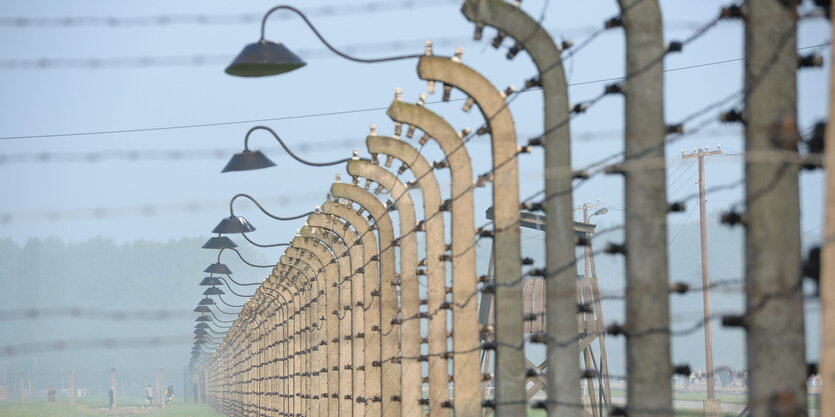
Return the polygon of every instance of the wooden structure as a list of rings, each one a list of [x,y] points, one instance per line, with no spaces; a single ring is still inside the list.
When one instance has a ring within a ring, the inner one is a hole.
[[[598,417],[603,415],[598,403],[598,395],[604,406],[610,405],[610,394],[605,343],[605,329],[600,302],[600,294],[590,239],[595,230],[595,225],[582,222],[574,222],[574,229],[578,239],[587,239],[589,244],[584,257],[584,261],[586,274],[578,275],[577,284],[577,304],[585,306],[584,311],[577,315],[578,337],[578,351],[583,353],[587,369],[594,369],[598,376],[597,393],[593,382],[588,384],[588,405],[587,414]],[[525,278],[523,282],[523,309],[526,319],[524,326],[525,334],[546,333],[546,301],[545,278]],[[493,328],[493,297],[487,293],[483,293],[479,307],[479,318],[483,327],[482,338],[486,341],[494,341]],[[538,366],[526,358],[528,367],[537,370],[539,374],[528,378],[527,397],[531,399],[546,388],[545,377],[545,361]],[[545,216],[528,212],[520,212],[521,226],[526,228],[545,231]],[[482,355],[482,369],[485,374],[490,373],[492,366],[491,351],[487,350]],[[592,343],[598,339],[600,354],[599,362],[595,361]],[[487,275],[492,278],[494,254],[491,247],[491,256]],[[493,211],[490,207],[486,212],[487,220],[493,220]],[[483,388],[486,396],[491,389],[486,381]]]

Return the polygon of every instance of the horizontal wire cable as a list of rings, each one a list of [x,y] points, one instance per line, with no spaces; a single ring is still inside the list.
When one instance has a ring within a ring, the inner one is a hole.
[[[59,133],[32,135],[2,136],[0,140],[37,139],[42,138],[85,136],[143,132],[185,129],[254,123],[331,116],[386,110],[389,106],[352,109],[338,111],[314,113],[276,117],[233,121],[214,122],[210,123],[192,124],[140,128],[107,130],[100,130],[80,132]],[[741,61],[745,58],[738,58],[731,60],[725,60],[675,68],[665,69],[665,73],[722,64],[730,62]],[[611,77],[609,78],[585,81],[570,84],[569,86],[574,86],[624,80],[626,77]],[[797,50],[803,50],[828,46],[832,42],[827,42],[819,44],[801,47]],[[540,88],[530,88],[516,93],[538,90]],[[431,104],[441,103],[444,101],[439,100],[426,103]],[[465,99],[453,99],[449,101],[462,101]]]
[[[80,307],[47,307],[43,308],[32,308],[12,310],[0,310],[0,321],[67,318],[89,319],[115,321],[142,320],[154,321],[171,320],[176,320],[193,317],[193,312],[189,310],[110,310],[92,309]]]
[[[170,14],[162,14],[146,16],[70,16],[48,17],[20,16],[0,17],[0,28],[72,28],[83,27],[128,28],[155,26],[194,25],[238,25],[260,23],[265,13],[261,12],[227,14],[188,13]],[[386,1],[306,7],[302,10],[308,17],[327,17],[384,12],[443,6],[455,6],[461,2],[454,0],[407,0],[405,1]],[[295,16],[288,14],[275,14],[270,19],[279,20],[293,20]]]

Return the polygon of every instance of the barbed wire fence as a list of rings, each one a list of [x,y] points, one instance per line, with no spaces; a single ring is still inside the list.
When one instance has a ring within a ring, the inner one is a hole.
[[[685,40],[670,42],[657,56],[645,56],[638,66],[598,95],[570,107],[571,111],[521,147],[512,142],[512,150],[494,159],[492,168],[469,178],[470,184],[455,190],[414,225],[405,222],[418,216],[408,190],[420,190],[426,203],[426,183],[437,182],[434,171],[448,168],[454,176],[472,169],[459,163],[473,137],[491,135],[495,156],[501,140],[492,136],[501,130],[511,102],[523,92],[537,90],[549,71],[562,71],[563,60],[574,57],[603,31],[594,31],[587,42],[569,50],[526,82],[522,91],[505,91],[500,105],[489,101],[502,93],[473,88],[478,74],[462,64],[460,54],[450,59],[426,56],[419,63],[419,76],[429,81],[430,94],[436,82],[442,82],[445,102],[454,87],[466,92],[468,105],[480,108],[486,122],[474,131],[460,133],[442,121],[427,122],[435,114],[425,108],[426,100],[406,105],[398,95],[387,111],[395,122],[394,136],[369,135],[370,160],[356,158],[347,165],[352,182],[336,181],[321,209],[309,217],[265,282],[244,305],[224,304],[242,308],[234,320],[224,321],[211,313],[213,324],[232,322],[222,339],[204,335],[211,352],[195,356],[193,368],[208,403],[224,415],[454,415],[458,416],[515,415],[532,407],[578,415],[589,407],[578,398],[520,398],[532,380],[554,371],[524,366],[508,369],[508,354],[523,358],[528,344],[544,344],[550,349],[575,349],[582,335],[549,332],[550,326],[512,341],[472,317],[471,325],[479,337],[466,348],[455,348],[464,329],[447,325],[447,315],[456,320],[479,302],[479,295],[505,293],[520,298],[524,280],[542,279],[550,297],[576,297],[576,288],[562,291],[548,287],[566,271],[576,272],[576,260],[554,268],[537,266],[534,259],[522,258],[517,241],[516,252],[496,251],[496,263],[518,258],[515,272],[508,277],[497,270],[477,278],[473,269],[467,275],[431,276],[432,263],[455,264],[473,255],[479,242],[498,241],[509,232],[519,233],[520,220],[497,212],[494,220],[473,228],[465,242],[446,243],[438,259],[423,258],[410,240],[466,210],[472,220],[472,190],[490,185],[522,211],[539,212],[601,174],[654,175],[670,179],[663,152],[666,146],[721,122],[744,122],[748,137],[787,136],[795,139],[793,148],[770,149],[751,145],[743,155],[746,164],[770,166],[769,175],[750,183],[749,179],[708,188],[707,193],[746,186],[746,197],[723,219],[730,225],[742,223],[749,230],[764,225],[749,210],[766,202],[774,205],[773,196],[797,175],[799,169],[821,168],[820,154],[797,152],[798,129],[794,120],[764,123],[750,106],[752,98],[788,82],[792,90],[797,66],[794,24],[762,34],[751,28],[757,11],[745,16],[754,35],[772,41],[750,55],[745,87],[689,114],[676,124],[652,126],[663,133],[659,142],[610,155],[571,172],[570,187],[551,194],[544,189],[525,198],[507,194],[507,170],[518,178],[517,161],[542,143],[545,136],[561,129],[611,95],[629,95],[635,82],[662,70],[667,54],[679,52],[725,20],[743,18],[739,3],[724,8]],[[587,379],[622,379],[628,381],[626,406],[605,405],[611,415],[672,416],[671,376],[691,373],[690,365],[669,363],[669,339],[695,334],[710,320],[749,331],[749,355],[760,347],[751,343],[750,332],[778,311],[787,315],[817,298],[804,292],[798,264],[777,286],[752,287],[756,271],[748,270],[746,276],[695,287],[661,276],[662,292],[634,293],[647,283],[627,273],[627,291],[582,297],[576,304],[578,315],[594,314],[593,304],[620,300],[630,304],[662,302],[665,310],[649,322],[636,322],[628,313],[626,323],[601,326],[597,333],[625,337],[628,349],[651,338],[668,347],[664,358],[638,358],[661,363],[641,371],[663,389],[648,393],[653,401],[643,401],[633,371],[622,376],[578,367],[576,385]],[[744,294],[750,299],[743,314],[716,314],[700,319],[669,317],[667,298],[676,294],[699,293],[710,288]],[[806,413],[805,387],[785,388],[780,376],[749,394],[748,407],[756,417],[777,410]],[[73,309],[0,311],[0,320],[66,316],[122,320],[135,317],[168,319],[174,312],[101,312]],[[0,347],[7,356],[33,350],[75,349],[98,345],[113,348],[125,343],[168,344],[165,338],[137,340],[63,341],[43,344]],[[621,15],[607,20],[604,31],[623,26],[627,31],[634,14],[652,12],[653,0],[621,1]],[[804,382],[811,370],[802,362],[785,357],[751,369],[751,379],[764,378],[775,369],[791,368]],[[626,222],[571,241],[571,245],[588,246],[618,230],[634,234],[634,203],[626,202]],[[546,315],[545,310],[527,315],[498,296],[492,313],[520,325]],[[628,236],[625,244],[610,243],[592,254],[633,256],[641,251]],[[496,351],[495,374],[482,375],[478,363],[461,364],[461,359]],[[442,145],[445,158],[428,166],[420,152],[430,140]],[[689,194],[663,207],[663,213],[681,211],[699,194]],[[389,357],[372,346],[390,335],[400,344]],[[528,37],[514,38],[516,51],[534,45],[535,25],[527,28]],[[767,253],[748,248],[746,264],[766,262]],[[459,72],[446,80],[431,76],[431,65]],[[467,1],[483,7],[518,7],[495,0]],[[543,176],[565,175],[565,167],[545,166]],[[769,18],[794,22],[795,17],[780,9]],[[420,130],[424,133],[416,149],[405,142]],[[499,30],[492,46],[499,47],[509,33]],[[666,269],[666,232],[660,259],[656,261]],[[372,138],[379,140],[386,152],[372,151]],[[465,378],[477,374],[478,386],[469,385],[457,368]],[[443,297],[441,303],[429,300],[439,288]],[[403,165],[393,173],[387,170],[395,159]],[[545,222],[557,221],[555,214],[545,211]],[[490,23],[476,22],[478,36]],[[414,180],[402,181],[401,176],[411,169]],[[792,76],[776,81],[789,65]],[[415,290],[418,284],[428,289],[424,298]],[[478,392],[478,397],[461,398],[461,392]],[[443,332],[423,329],[437,329],[436,320],[443,320]],[[455,292],[469,282],[474,291]],[[657,91],[653,100],[662,101],[663,91]],[[671,185],[661,182],[665,197]],[[627,125],[626,144],[633,139]],[[443,368],[444,379],[433,378]],[[432,349],[441,339],[442,351]]]
[[[405,399],[415,400],[413,393],[406,393],[388,398],[381,396],[373,383],[356,384],[356,372],[368,372],[368,362],[357,361],[352,352],[359,344],[356,340],[368,335],[359,328],[343,328],[335,334],[322,330],[338,328],[340,320],[356,323],[349,315],[362,314],[367,308],[358,310],[354,307],[374,306],[375,297],[384,297],[375,289],[357,299],[352,290],[342,291],[363,280],[362,275],[371,265],[382,261],[383,254],[399,246],[401,251],[405,250],[408,236],[425,230],[431,219],[427,217],[415,227],[400,228],[400,236],[391,242],[381,241],[376,255],[368,259],[350,253],[352,248],[363,245],[361,235],[381,230],[386,220],[383,214],[373,214],[373,209],[354,198],[335,196],[335,202],[359,213],[367,211],[371,227],[362,228],[344,217],[325,211],[331,217],[332,229],[309,219],[309,229],[322,229],[318,234],[309,230],[299,236],[305,241],[312,239],[330,249],[315,263],[300,257],[296,263],[306,264],[311,273],[309,277],[278,266],[271,279],[280,277],[288,282],[284,301],[297,296],[298,301],[293,305],[284,302],[277,307],[269,305],[269,297],[259,298],[258,294],[245,306],[233,328],[215,352],[204,364],[207,375],[207,390],[210,403],[225,414],[260,414],[283,413],[309,414],[370,412],[374,415],[394,403],[399,412],[405,415],[416,415],[428,410],[432,415],[434,399],[417,397],[417,404],[406,404]],[[624,153],[614,154],[575,172],[576,180],[569,193],[592,177],[606,172],[631,174],[640,170],[656,170],[657,152],[661,151],[663,167],[663,147],[719,121],[719,117],[703,118],[705,114],[724,109],[722,120],[728,120],[729,110],[758,89],[794,34],[783,33],[770,54],[775,56],[751,78],[744,89],[695,112],[684,119],[685,123],[702,119],[695,127],[685,130],[684,123],[664,128],[670,135],[659,144],[631,154],[624,160]],[[435,309],[421,309],[411,315],[406,314],[408,300],[403,279],[407,276],[421,280],[421,268],[416,275],[402,269],[400,278],[381,276],[378,286],[393,285],[400,288],[402,312],[392,319],[390,333],[400,326],[400,337],[405,338],[408,332],[405,328],[408,322],[426,320],[428,327],[438,314],[452,310],[474,304],[478,293],[493,292],[502,287],[518,289],[521,282],[531,276],[548,280],[558,275],[560,271],[545,271],[540,268],[524,267],[528,271],[509,281],[499,282],[490,276],[482,277],[479,289],[465,297],[448,299]],[[412,362],[431,362],[433,358],[440,357],[453,361],[469,353],[503,349],[523,351],[526,343],[574,346],[578,341],[575,336],[568,340],[546,333],[536,333],[528,336],[519,344],[497,338],[466,350],[446,350],[434,353],[421,349],[420,355],[412,356],[401,354],[370,362],[372,367],[382,367],[392,362],[403,367],[402,373],[395,376],[402,381],[402,388],[415,386],[406,379],[416,379],[429,386],[430,393],[434,384],[450,385],[449,381],[434,381],[431,368],[428,374],[405,365]],[[749,306],[742,316],[715,315],[674,331],[665,324],[668,320],[645,324],[637,329],[622,325],[610,325],[605,331],[611,335],[625,335],[628,343],[645,338],[659,336],[666,338],[686,336],[700,330],[706,321],[720,319],[728,326],[746,326],[774,304],[798,297],[802,293],[800,285],[793,285],[790,289],[766,294],[755,304]],[[375,183],[379,184],[375,194],[384,194],[386,211],[394,210],[410,219],[414,210],[399,176],[419,163],[418,159],[406,160],[397,156],[404,164],[393,177],[379,176],[372,167],[363,170],[361,161],[351,162],[357,166],[353,171],[349,163],[349,172],[354,178],[355,191],[368,190]],[[534,402],[527,399],[504,399],[500,391],[493,397],[483,397],[478,412],[495,409],[497,414],[508,414],[511,409],[560,407],[579,410],[586,407],[583,403],[549,399]],[[706,24],[683,42],[674,42],[659,56],[625,77],[627,87],[631,78],[637,78],[660,64],[667,53],[680,51],[683,47],[706,33],[723,18],[741,17],[739,7],[735,5],[724,9],[717,19]],[[495,161],[492,169],[478,176],[472,186],[444,201],[441,211],[434,212],[434,216],[450,208],[455,201],[467,195],[474,187],[486,185],[495,179],[496,174],[542,141],[538,138],[520,148],[507,159]],[[780,167],[820,166],[820,161],[781,152],[757,151],[745,156],[747,163],[777,163]],[[483,239],[495,239],[503,230],[491,222],[479,228],[473,242],[462,251],[442,255],[443,261],[455,263],[460,257],[474,250],[477,242]],[[642,403],[621,408],[609,405],[612,414],[649,415],[672,415],[672,397],[667,406],[657,407]],[[479,105],[487,120],[475,133],[490,134],[496,127],[496,119],[518,93],[509,93],[504,106],[488,110],[471,94],[469,98]],[[565,121],[557,123],[552,129],[559,129],[573,117],[586,111],[608,95],[623,93],[623,85],[607,86],[605,93],[579,104]],[[434,164],[434,169],[451,168],[454,153],[463,152],[464,146],[475,134],[467,132],[461,138],[457,146],[445,152],[445,159]],[[331,287],[341,288],[338,293],[330,293],[318,277],[328,275],[329,266],[348,256],[350,267],[344,272],[344,265],[327,281]],[[558,196],[545,194],[544,190],[519,202],[522,208],[541,210],[544,202]],[[689,367],[667,364],[658,369],[667,370],[659,375],[660,384],[668,384],[673,372],[690,374]],[[774,406],[772,397],[754,397],[748,402],[752,410]],[[529,379],[537,376],[538,369],[523,369],[509,372],[526,376],[512,383],[521,383],[523,388]],[[770,186],[750,194],[746,200],[747,205],[755,204],[772,191]],[[629,245],[609,245],[600,253],[627,254],[631,252]],[[679,284],[667,288],[666,292],[686,293],[705,290]],[[434,174],[429,170],[408,182],[408,188],[418,188],[421,180]],[[456,414],[468,415],[452,405],[457,397],[439,402],[442,409],[453,408]],[[768,184],[780,182],[792,169],[783,168],[776,171],[776,175]],[[305,279],[311,291],[292,290],[293,283]],[[395,138],[399,138],[407,124],[396,118]],[[265,330],[259,331],[256,338],[246,329],[261,328],[266,321],[274,324]],[[453,393],[469,389],[456,379],[451,384]],[[367,231],[349,237],[338,231],[352,228]],[[707,192],[742,187],[742,183],[714,187]],[[625,298],[631,302],[625,295],[601,297],[590,302]],[[717,287],[728,285],[739,286],[741,279],[711,285]],[[501,304],[497,303],[495,315],[518,314],[513,311],[502,312]],[[339,352],[336,362],[328,359],[335,351],[328,349],[335,344]],[[429,333],[421,343],[431,343],[438,335]],[[445,97],[451,88],[462,86],[445,81]],[[506,34],[501,32],[494,44],[500,44]],[[420,141],[421,148],[431,138],[428,134]],[[524,47],[524,39],[517,39],[517,48]],[[431,130],[414,122],[410,127]],[[532,265],[535,261],[526,259],[520,265]],[[694,199],[696,195],[687,195],[680,202]],[[577,268],[572,264],[562,265],[560,269]],[[639,4],[640,0],[623,9],[629,10]],[[432,261],[427,259],[417,264],[422,267]],[[423,282],[428,288],[432,277],[428,277]],[[385,166],[390,167],[392,157],[390,153]],[[620,17],[612,20],[620,25],[624,24]],[[359,187],[360,179],[365,178],[365,186]],[[428,305],[427,300],[418,300],[420,305]],[[527,86],[535,86],[538,80],[534,79]],[[553,175],[546,166],[544,175]],[[747,260],[754,263],[759,262],[757,257]],[[380,325],[374,331],[385,333]],[[629,162],[631,166],[626,171],[624,162]],[[277,313],[284,308],[290,308],[286,313]],[[532,201],[544,195],[544,201]],[[318,366],[320,362],[336,366]],[[519,223],[509,225],[518,230]],[[274,314],[286,318],[279,321]],[[378,317],[383,324],[387,317]],[[603,231],[592,238],[607,234]],[[452,277],[453,288],[458,282]],[[284,285],[277,279],[273,284]],[[621,376],[629,381],[631,375]],[[653,395],[664,397],[662,392]]]

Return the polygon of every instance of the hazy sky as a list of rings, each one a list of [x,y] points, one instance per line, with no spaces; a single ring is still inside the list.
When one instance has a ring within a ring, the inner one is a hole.
[[[312,168],[293,162],[276,148],[274,140],[262,131],[252,137],[251,148],[264,148],[279,166],[263,171],[219,174],[231,153],[240,149],[245,132],[257,122],[107,134],[18,139],[10,137],[173,127],[263,119],[306,159],[326,161],[350,156],[352,148],[363,149],[369,125],[376,122],[382,135],[391,135],[393,125],[385,114],[396,87],[403,88],[405,101],[414,102],[427,85],[416,77],[415,60],[372,65],[349,62],[323,52],[319,42],[301,20],[280,12],[267,25],[267,39],[283,41],[309,62],[306,68],[278,77],[246,79],[227,76],[222,70],[245,44],[258,40],[259,22],[240,24],[177,24],[138,26],[0,27],[0,191],[0,237],[18,240],[53,235],[72,242],[102,235],[122,242],[142,238],[155,240],[206,235],[228,211],[227,200],[236,193],[249,193],[278,215],[300,214],[321,203],[335,174],[344,171],[344,167]],[[504,59],[509,39],[498,52],[488,45],[495,32],[487,28],[483,42],[470,41],[473,27],[459,12],[460,1],[432,1],[417,7],[379,12],[345,13],[338,6],[332,16],[321,15],[321,5],[367,4],[314,0],[294,3],[303,10],[318,12],[310,18],[337,47],[356,46],[351,52],[363,58],[422,52],[424,40],[436,40],[435,54],[451,56],[456,45],[464,48],[463,62],[487,76],[499,89],[511,84],[520,87],[537,72],[524,52],[511,61]],[[665,60],[666,74],[666,119],[670,124],[742,88],[743,27],[740,21],[723,22],[687,48]],[[187,14],[226,15],[265,12],[273,2],[172,1],[112,2],[83,0],[24,2],[0,0],[0,17],[47,17],[92,16],[132,17]],[[740,180],[743,144],[739,126],[717,124],[705,132],[672,144],[667,148],[671,202],[697,192],[695,165],[679,159],[680,149],[720,145],[728,154],[707,160],[707,187]],[[577,169],[622,150],[623,98],[612,95],[572,121],[572,164]],[[617,29],[606,32],[566,63],[572,104],[592,98],[624,71],[623,33]],[[577,45],[618,11],[615,1],[574,2],[525,0],[522,7],[536,17],[545,12],[544,25],[555,38],[572,39]],[[683,38],[717,14],[724,0],[665,0],[661,1],[667,41]],[[192,63],[192,56],[204,57],[206,64],[11,69],[14,60],[177,57]],[[800,71],[798,78],[800,127],[805,128],[826,115],[827,68]],[[601,227],[622,224],[622,178],[599,176],[576,189],[574,202],[597,201],[612,209],[600,219]],[[822,186],[820,171],[800,174],[803,239],[808,243],[819,240]],[[511,103],[520,144],[541,133],[541,93],[529,91]],[[239,208],[259,230],[251,236],[263,244],[288,240],[301,223],[272,221],[241,201]],[[529,196],[542,188],[542,150],[520,158],[521,197]],[[479,126],[483,122],[478,112],[462,113],[460,101],[428,105],[458,128]],[[104,160],[93,163],[89,158],[120,151],[182,151],[187,158],[175,160]],[[799,23],[798,48],[829,42],[828,23],[819,19]],[[711,216],[741,201],[743,187],[709,194]],[[479,136],[469,147],[476,174],[490,168],[489,139]],[[45,153],[80,153],[84,162],[32,162],[32,154]],[[692,197],[685,213],[669,215],[671,239],[680,229],[680,223],[697,218]],[[476,192],[477,214],[491,205],[489,187]],[[423,149],[429,160],[442,158],[439,148],[430,144]],[[611,288],[622,286],[622,276],[613,276]],[[265,257],[281,253],[267,250]],[[440,100],[439,92],[428,100]]]

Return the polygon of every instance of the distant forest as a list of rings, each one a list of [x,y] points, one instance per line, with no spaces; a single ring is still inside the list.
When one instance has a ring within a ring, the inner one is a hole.
[[[70,244],[58,239],[33,239],[22,243],[0,238],[0,280],[4,285],[0,292],[1,310],[54,307],[76,307],[109,310],[193,310],[205,288],[196,286],[205,275],[202,270],[217,259],[217,251],[200,249],[207,237],[174,239],[166,242],[140,241],[120,243],[102,237]],[[191,344],[147,349],[78,350],[0,357],[0,384],[8,384],[13,396],[20,371],[33,372],[35,388],[43,392],[51,385],[66,385],[66,373],[71,369],[78,373],[79,386],[89,388],[89,395],[105,395],[111,367],[119,372],[121,395],[140,396],[145,385],[154,383],[155,373],[162,367],[169,382],[181,384]],[[195,313],[183,319],[160,321],[123,320],[119,321],[62,318],[52,319],[0,320],[1,345],[60,340],[72,340],[108,337],[120,338],[146,336],[192,336]],[[671,281],[686,281],[695,287],[700,285],[699,234],[697,217],[685,223],[669,224],[669,260]],[[731,229],[718,223],[718,213],[711,213],[709,231],[712,279],[742,279],[743,232],[741,228]],[[744,335],[739,330],[714,328],[716,364],[737,367],[744,366]],[[701,293],[672,295],[670,299],[673,328],[691,327],[701,316]],[[596,258],[598,276],[603,293],[623,293],[623,257],[599,254]],[[699,332],[673,339],[674,363],[688,363],[696,369],[703,365],[703,335]],[[244,265],[233,252],[223,254],[222,261],[232,269],[236,280],[248,282],[262,281],[269,273],[269,269],[257,269]],[[714,291],[713,311],[742,311],[744,302],[740,291]],[[544,260],[543,233],[525,229],[522,234],[523,252],[540,263]],[[271,265],[282,249],[255,249],[243,243],[240,251],[248,261]],[[618,373],[623,363],[623,341],[617,338],[608,338],[611,373]],[[607,322],[623,322],[623,301],[611,300],[603,304]],[[594,238],[593,247],[597,252],[608,242],[623,242],[623,229],[617,229]],[[479,245],[479,273],[486,272],[490,244]],[[237,305],[245,301],[226,292],[224,300]],[[251,294],[256,287],[237,287],[236,292]],[[599,231],[613,228],[602,217]],[[221,305],[226,312],[238,309]]]
[[[205,287],[197,285],[204,276],[203,269],[217,260],[217,251],[200,249],[206,238],[183,238],[165,242],[141,241],[120,244],[104,237],[76,243],[66,243],[58,239],[31,239],[22,244],[6,239],[0,241],[0,280],[4,285],[0,294],[1,310],[65,307],[118,311],[135,310],[178,310],[189,313],[196,305]],[[111,368],[119,372],[120,390],[139,397],[142,392],[130,393],[154,382],[156,372],[161,368],[165,370],[170,382],[181,381],[184,367],[189,361],[191,342],[181,345],[148,349],[72,350],[6,357],[0,357],[0,384],[9,384],[11,393],[15,393],[20,371],[33,373],[35,389],[44,392],[50,385],[65,386],[68,370],[74,370],[78,376],[79,387],[105,394]],[[122,321],[68,318],[0,320],[1,346],[36,342],[106,338],[129,338],[145,336],[181,336],[191,339],[196,314],[192,313],[183,318],[161,321],[127,319]],[[253,269],[242,264],[232,252],[224,252],[222,261],[232,269],[237,280],[250,282],[263,280],[270,271],[266,269]],[[270,254],[241,248],[248,260],[266,264]],[[223,299],[234,304],[243,304],[244,300],[230,294]],[[251,293],[250,287],[237,292]],[[227,312],[238,309],[223,306]]]

